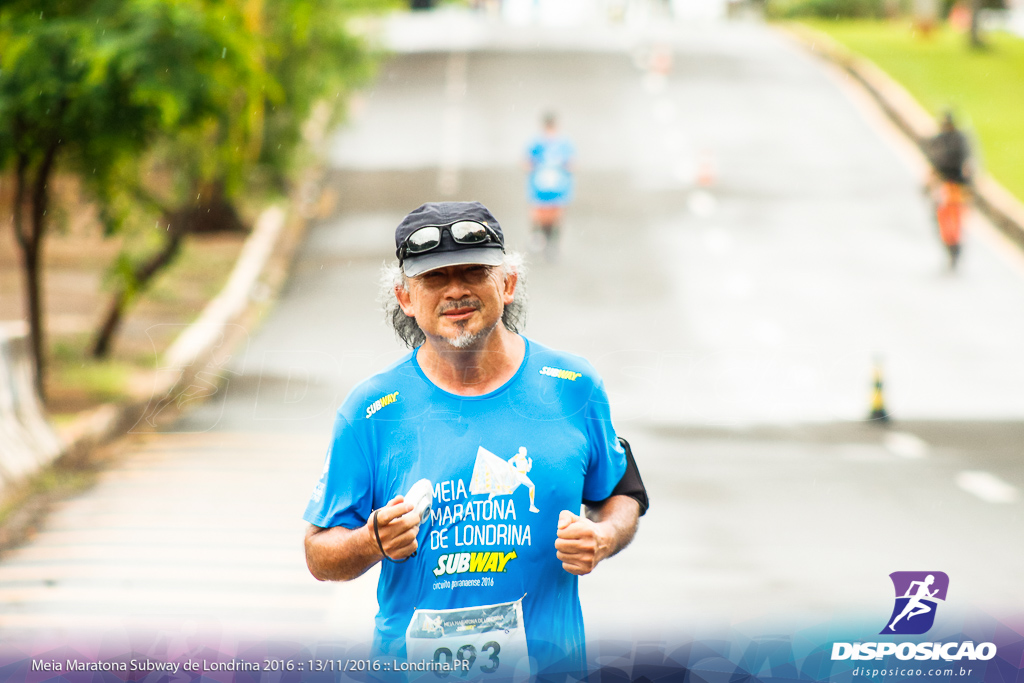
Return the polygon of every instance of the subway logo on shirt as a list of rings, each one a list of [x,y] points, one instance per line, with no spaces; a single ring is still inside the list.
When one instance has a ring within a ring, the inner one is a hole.
[[[396,402],[399,392],[397,391],[381,397],[373,402],[366,410],[366,418],[368,419],[384,407]]]
[[[554,367],[545,366],[540,370],[540,374],[561,379],[566,379],[571,381],[575,381],[583,375],[581,373]]]
[[[490,572],[502,573],[506,571],[506,566],[509,561],[517,558],[517,553],[513,550],[505,554],[501,551],[485,552],[466,552],[443,554],[438,558],[438,566],[432,570],[434,575],[438,577],[448,574],[457,574],[471,572],[485,573]]]

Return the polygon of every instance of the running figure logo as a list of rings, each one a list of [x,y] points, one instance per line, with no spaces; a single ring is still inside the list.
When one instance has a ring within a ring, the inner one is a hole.
[[[536,489],[534,484],[526,474],[532,470],[533,460],[529,458],[525,447],[520,447],[517,453],[506,461],[481,446],[479,446],[469,489],[471,494],[488,494],[488,501],[499,495],[511,495],[520,484],[528,486],[530,501],[530,512],[536,513],[540,510],[535,505],[535,497]]]
[[[425,614],[422,614],[420,629],[425,635],[421,637],[432,637],[439,638],[444,636],[443,619],[439,614],[434,620]]]
[[[926,633],[932,626],[936,615],[937,602],[945,601],[949,582],[948,576],[942,572],[895,572],[890,575],[896,594],[895,604],[887,626],[879,633],[888,634],[918,635]]]

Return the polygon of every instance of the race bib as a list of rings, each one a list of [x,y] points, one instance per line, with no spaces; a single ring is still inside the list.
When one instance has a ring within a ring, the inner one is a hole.
[[[542,167],[537,172],[535,178],[535,184],[537,188],[543,191],[561,191],[564,187],[566,183],[566,175],[564,171],[556,167]]]
[[[523,620],[522,601],[522,597],[517,601],[494,605],[443,610],[415,610],[406,633],[407,660],[411,666],[410,675],[420,671],[432,678],[453,675],[458,678],[500,673],[504,677],[511,677],[518,667],[528,667],[526,638]],[[529,668],[521,669],[527,676]]]

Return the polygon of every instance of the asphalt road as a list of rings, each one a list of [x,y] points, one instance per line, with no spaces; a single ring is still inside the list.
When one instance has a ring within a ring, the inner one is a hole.
[[[181,638],[198,632],[366,641],[373,622],[375,571],[350,584],[318,584],[303,567],[300,514],[321,469],[333,411],[353,384],[403,354],[375,306],[379,265],[393,256],[392,230],[405,213],[428,199],[479,199],[498,216],[513,248],[528,251],[522,152],[543,111],[556,110],[578,150],[578,190],[557,264],[531,258],[529,336],[588,357],[605,376],[617,429],[632,441],[653,502],[633,546],[580,582],[589,630],[596,635],[658,634],[740,622],[761,630],[796,628],[834,618],[882,624],[891,607],[893,570],[941,570],[951,577],[949,620],[970,609],[1020,614],[1024,568],[1020,453],[1024,376],[1024,265],[977,216],[970,223],[961,272],[948,274],[920,189],[922,163],[844,79],[763,25],[742,22],[536,28],[441,14],[398,20],[388,28],[396,50],[325,150],[330,166],[323,188],[335,211],[312,226],[279,303],[236,355],[225,390],[162,433],[128,438],[116,463],[95,488],[62,506],[32,543],[0,561],[0,633],[10,636],[153,631]],[[893,426],[865,424],[874,360],[881,360]]]

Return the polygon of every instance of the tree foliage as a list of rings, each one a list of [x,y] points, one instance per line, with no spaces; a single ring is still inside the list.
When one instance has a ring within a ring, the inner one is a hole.
[[[98,356],[107,353],[121,316],[156,273],[172,261],[184,235],[217,217],[216,225],[241,225],[234,203],[238,197],[271,185],[285,189],[303,125],[316,101],[343,104],[345,92],[369,69],[365,47],[345,31],[345,19],[354,11],[373,10],[386,0],[16,0],[0,4],[0,166],[12,176],[15,192],[12,220],[22,257],[39,388],[43,389],[44,356],[40,257],[43,241],[52,220],[50,186],[57,171],[77,176],[98,204],[106,233],[127,235],[125,250],[111,267],[112,302],[94,348]]]
[[[286,190],[304,125],[315,102],[326,102],[335,116],[341,109],[348,91],[370,73],[366,47],[345,30],[345,19],[354,12],[367,12],[387,5],[381,0],[298,0],[270,2],[263,0],[228,0],[224,3],[238,14],[249,69],[260,78],[244,87],[244,95],[223,106],[230,115],[183,130],[160,145],[144,160],[156,176],[168,180],[160,193],[151,187],[135,192],[146,201],[123,203],[128,209],[149,214],[137,217],[134,225],[163,227],[159,248],[126,249],[120,256],[120,266],[111,272],[115,291],[94,345],[94,355],[105,356],[124,311],[160,270],[172,261],[184,235],[196,231],[241,229],[243,224],[234,202],[240,195]],[[126,170],[133,177],[147,177],[136,168]],[[133,242],[147,244],[153,241],[143,234]]]
[[[843,19],[860,18],[878,19],[884,17],[885,3],[881,0],[769,0],[766,4],[766,13],[772,18],[790,19],[799,18]]]
[[[243,71],[245,59],[217,60],[218,52],[233,36],[226,12],[220,22],[202,11],[199,3],[140,0],[121,2],[99,1],[77,4],[53,2],[41,10],[14,2],[0,11],[0,163],[13,171],[15,188],[13,219],[25,275],[31,333],[39,391],[43,392],[44,353],[40,260],[43,241],[49,226],[50,187],[57,168],[80,177],[106,210],[111,206],[119,170],[141,155],[155,140],[212,116],[222,115],[225,96],[208,76],[225,78],[230,71]],[[111,231],[118,229],[116,214],[104,210]],[[182,74],[181,64],[205,77]]]

